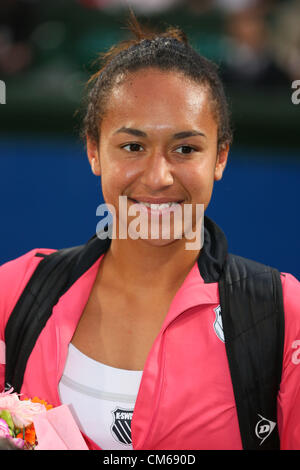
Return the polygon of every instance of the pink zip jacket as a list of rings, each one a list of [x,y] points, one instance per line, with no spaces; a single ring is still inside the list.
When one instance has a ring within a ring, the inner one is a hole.
[[[222,333],[222,326],[218,316],[219,296],[217,283],[205,283],[196,262],[174,297],[161,329],[153,344],[146,361],[134,410],[131,427],[133,448],[151,450],[202,450],[225,449],[240,450],[242,446],[230,373]],[[87,301],[104,253],[63,295],[53,309],[53,313],[40,335],[28,360],[21,392],[29,398],[36,396],[55,406],[60,406],[58,385],[63,372],[70,342]],[[300,449],[300,313],[299,309],[300,283],[290,274],[282,274],[282,280],[285,318],[285,335],[282,379],[278,399],[278,427],[282,449]],[[42,257],[35,257],[36,252],[48,254],[56,250],[46,249],[35,249],[22,256],[5,264],[0,267],[0,344],[2,353],[0,359],[0,389],[4,389],[5,357],[4,331],[7,321],[19,297]],[[100,448],[85,436],[90,449]]]

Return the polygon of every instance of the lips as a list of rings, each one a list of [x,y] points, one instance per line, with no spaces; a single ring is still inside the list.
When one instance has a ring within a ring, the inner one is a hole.
[[[136,203],[143,203],[155,205],[162,204],[180,203],[184,201],[176,198],[159,198],[155,199],[149,198],[128,198],[131,200]]]

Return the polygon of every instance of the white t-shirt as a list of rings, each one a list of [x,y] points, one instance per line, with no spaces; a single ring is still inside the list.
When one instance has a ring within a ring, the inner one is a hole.
[[[135,403],[143,371],[134,371],[115,368],[98,362],[81,353],[74,345],[70,343],[66,362],[63,374],[59,384],[59,392],[61,403],[69,405],[80,429],[83,432],[104,450],[122,449],[127,450],[132,449],[131,432],[131,421]]]

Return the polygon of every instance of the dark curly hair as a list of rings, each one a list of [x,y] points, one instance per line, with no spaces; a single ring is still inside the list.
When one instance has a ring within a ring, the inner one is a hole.
[[[188,40],[184,32],[178,28],[172,27],[167,28],[165,32],[158,32],[142,27],[132,12],[129,22],[129,28],[134,35],[133,39],[122,41],[110,48],[107,52],[100,55],[102,66],[88,81],[86,86],[90,88],[85,98],[84,104],[84,115],[81,130],[81,136],[84,140],[88,136],[97,143],[99,139],[101,123],[111,91],[115,85],[124,79],[128,74],[141,69],[149,67],[165,71],[175,70],[182,73],[190,79],[204,86],[209,90],[213,113],[218,123],[218,146],[219,150],[224,144],[230,144],[232,140],[232,134],[229,109],[222,82],[219,76],[217,66],[212,62],[198,53],[189,45]]]

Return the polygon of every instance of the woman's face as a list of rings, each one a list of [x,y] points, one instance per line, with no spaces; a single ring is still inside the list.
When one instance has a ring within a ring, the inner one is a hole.
[[[211,109],[209,94],[206,88],[186,78],[179,72],[162,71],[147,68],[131,74],[113,89],[101,124],[100,141],[96,143],[88,138],[87,143],[88,157],[95,175],[101,175],[102,192],[105,202],[114,206],[118,220],[119,196],[127,196],[127,208],[139,201],[165,202],[170,201],[178,201],[181,205],[188,204],[203,204],[205,210],[210,201],[215,180],[220,180],[227,161],[228,147],[218,152],[217,147],[218,126]],[[156,244],[162,243],[156,240]]]

